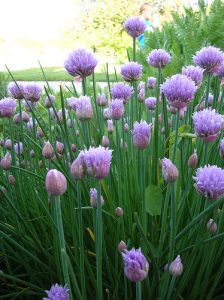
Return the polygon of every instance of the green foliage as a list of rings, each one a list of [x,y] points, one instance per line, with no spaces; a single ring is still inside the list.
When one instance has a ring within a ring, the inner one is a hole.
[[[147,187],[145,191],[146,203],[146,209],[148,213],[152,216],[160,215],[161,214],[162,198],[162,189],[157,186],[151,185]]]

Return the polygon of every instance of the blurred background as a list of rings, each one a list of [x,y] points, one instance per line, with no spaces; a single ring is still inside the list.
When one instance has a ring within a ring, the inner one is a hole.
[[[164,23],[172,19],[172,12],[183,13],[184,6],[196,8],[199,1],[189,0],[138,1],[128,0],[87,0],[83,1],[77,0],[11,0],[1,1],[1,8],[2,12],[0,20],[0,70],[5,70],[5,63],[12,70],[18,70],[38,67],[38,59],[44,67],[61,67],[68,53],[73,49],[80,46],[89,47],[96,51],[98,58],[102,64],[108,61],[112,64],[120,63],[126,59],[126,48],[131,42],[129,36],[123,31],[123,22],[128,16],[139,15],[139,8],[142,3],[147,2],[152,3],[152,20],[157,28],[161,28]]]

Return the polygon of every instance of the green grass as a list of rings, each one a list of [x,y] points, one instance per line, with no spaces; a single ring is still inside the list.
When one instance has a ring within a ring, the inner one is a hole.
[[[12,71],[11,71],[16,81],[40,81],[44,80],[44,77],[41,68],[30,68],[28,69]],[[46,76],[48,81],[68,81],[73,79],[73,77],[68,74],[64,69],[63,67],[43,67]],[[95,75],[98,82],[106,81],[106,77],[104,73],[102,72],[100,73],[96,73]],[[115,74],[110,74],[110,81],[116,81]],[[4,74],[6,77],[8,73],[4,72]],[[122,79],[118,75],[118,80]]]

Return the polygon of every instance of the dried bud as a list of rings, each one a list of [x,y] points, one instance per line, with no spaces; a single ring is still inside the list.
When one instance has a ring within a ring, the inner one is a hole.
[[[179,175],[179,172],[176,166],[174,165],[170,159],[164,158],[161,160],[162,166],[162,173],[163,179],[167,182],[172,182],[176,181]]]
[[[79,137],[80,135],[80,133],[78,129],[76,131],[76,136]]]
[[[174,261],[170,263],[172,264],[169,265],[169,272],[172,276],[177,277],[181,275],[183,271],[183,265],[181,261],[180,255],[178,255]]]
[[[44,158],[49,159],[53,158],[54,154],[54,150],[52,146],[48,140],[44,145],[43,149],[42,150],[42,154]]]
[[[110,143],[110,142],[107,136],[103,136],[102,141],[102,146],[104,147],[108,147]]]
[[[74,144],[72,144],[71,147],[72,152],[75,153],[77,149],[77,146]]]
[[[188,166],[191,168],[196,167],[198,163],[198,158],[197,154],[196,149],[195,149],[193,154],[189,157],[188,162]]]
[[[90,191],[90,203],[91,207],[96,208],[97,208],[97,190],[95,188],[91,188]],[[105,205],[104,204],[104,200],[101,194],[101,206]]]
[[[162,115],[160,113],[158,116],[158,121],[161,125],[162,121]]]
[[[36,151],[32,150],[30,151],[30,155],[32,158],[35,157],[35,152]]]
[[[127,250],[127,246],[125,242],[121,240],[119,244],[118,245],[118,251],[122,253],[123,252],[126,250]]]
[[[43,161],[41,159],[39,162],[39,168],[42,169],[43,167]]]
[[[207,224],[207,228],[209,232],[213,234],[216,233],[217,229],[217,225],[214,221],[213,219],[209,219],[209,220]]]
[[[13,186],[15,185],[16,181],[13,175],[9,175],[8,180],[10,185]]]
[[[123,215],[123,209],[121,207],[117,207],[115,210],[115,215],[118,217],[122,217]]]
[[[56,144],[56,149],[58,153],[62,155],[64,152],[64,144],[60,142],[57,141]]]
[[[67,188],[67,181],[64,175],[59,171],[55,169],[48,171],[45,181],[46,189],[48,192],[49,196],[60,196],[66,192]]]
[[[1,159],[0,163],[0,167],[5,170],[6,170],[10,169],[12,161],[12,157],[11,157],[10,153],[7,152],[3,158]]]

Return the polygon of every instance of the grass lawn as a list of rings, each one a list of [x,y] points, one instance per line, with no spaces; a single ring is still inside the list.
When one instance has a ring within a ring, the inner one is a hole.
[[[40,81],[44,80],[44,77],[41,68],[30,68],[23,70],[11,71],[16,81]],[[73,79],[73,77],[67,74],[63,67],[43,67],[46,76],[48,81],[68,81]],[[95,73],[96,81],[99,82],[106,81],[106,78],[105,73],[101,72],[102,73]],[[110,81],[116,81],[115,74],[110,74]],[[5,72],[3,73],[6,78],[7,78],[8,74],[9,73]],[[122,79],[121,78],[118,74],[118,80]]]

